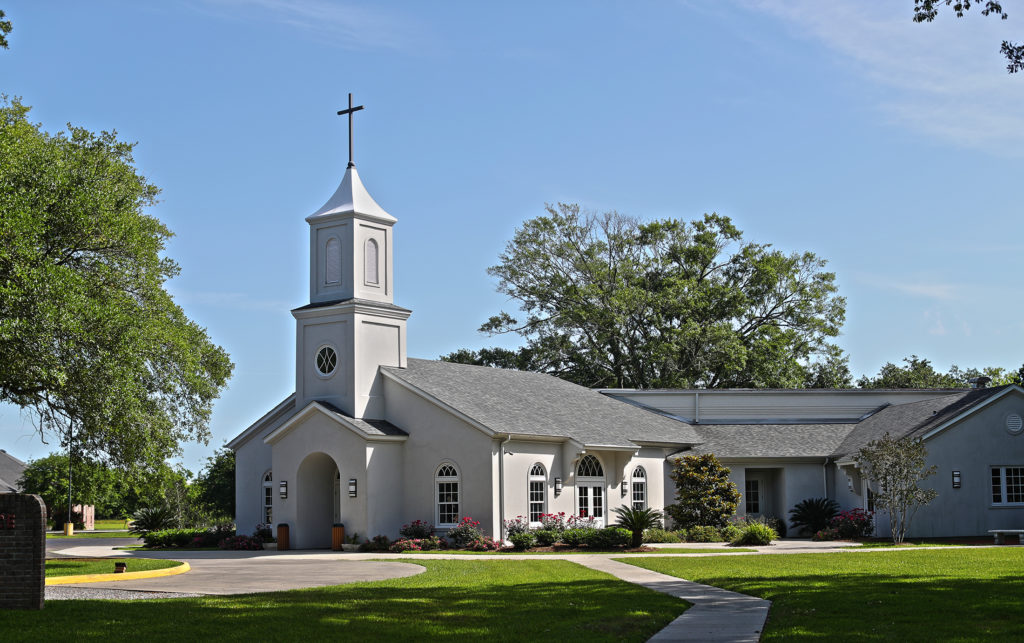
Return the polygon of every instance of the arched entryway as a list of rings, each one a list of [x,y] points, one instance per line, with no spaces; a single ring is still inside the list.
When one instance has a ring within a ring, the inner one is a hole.
[[[318,452],[307,456],[299,466],[295,493],[297,514],[296,523],[292,528],[291,537],[294,547],[301,549],[326,548],[331,547],[331,528],[338,510],[335,504],[335,482],[338,476],[338,468],[334,460],[326,453]]]

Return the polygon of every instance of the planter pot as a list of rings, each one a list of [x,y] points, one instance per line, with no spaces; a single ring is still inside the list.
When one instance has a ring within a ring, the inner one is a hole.
[[[266,550],[277,550],[277,543],[275,542],[266,542],[264,543],[263,544],[263,549]]]
[[[342,544],[342,551],[354,552],[358,551],[360,545],[356,544]]]

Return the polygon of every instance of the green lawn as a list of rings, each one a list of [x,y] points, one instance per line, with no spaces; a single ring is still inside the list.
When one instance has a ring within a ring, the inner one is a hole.
[[[47,539],[79,539],[102,538],[124,538],[135,539],[139,537],[135,534],[131,534],[126,532],[101,532],[77,531],[71,536],[66,536],[61,533],[57,534],[47,533]]]
[[[194,640],[360,640],[421,641],[435,640],[644,641],[684,611],[686,603],[566,561],[418,560],[428,571],[408,578],[285,592],[233,596],[134,601],[49,601],[41,612],[0,611],[0,628],[6,640],[48,640],[58,632],[74,632],[74,639],[171,641]]]
[[[129,521],[122,519],[98,519],[94,521],[94,528],[99,530],[110,529],[127,529]]]
[[[128,572],[162,569],[181,565],[180,561],[131,558],[105,558],[101,559],[47,559],[45,567],[45,573],[47,577],[91,574],[114,573],[116,562],[126,562]]]
[[[976,549],[966,547],[947,550],[875,551],[852,553],[804,554],[706,558],[633,558],[620,560],[640,567],[772,600],[773,604],[762,640],[845,641],[993,641],[1024,640],[1024,548]]]

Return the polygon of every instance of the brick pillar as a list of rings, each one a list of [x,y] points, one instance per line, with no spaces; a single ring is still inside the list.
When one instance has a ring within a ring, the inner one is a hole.
[[[44,605],[45,579],[45,506],[40,496],[24,494],[0,494],[0,609],[42,609]]]

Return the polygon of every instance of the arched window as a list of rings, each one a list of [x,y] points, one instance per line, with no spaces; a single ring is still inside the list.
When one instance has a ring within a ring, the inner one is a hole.
[[[371,238],[366,240],[364,253],[365,265],[365,279],[367,284],[375,285],[379,284],[379,277],[378,246],[377,241]]]
[[[441,527],[455,526],[459,522],[460,512],[459,485],[460,481],[458,472],[452,464],[444,463],[438,469],[435,476],[435,484],[437,496],[436,513],[437,525]]]
[[[341,254],[341,245],[339,240],[335,237],[331,237],[326,243],[325,254],[325,283],[332,284],[341,282],[341,271],[342,267]]]
[[[269,525],[272,523],[273,515],[272,511],[273,491],[273,482],[272,471],[267,471],[262,478],[261,500],[262,508],[263,522]]]
[[[600,463],[596,457],[588,454],[583,457],[578,464],[576,473],[577,505],[577,515],[585,517],[592,517],[601,521],[604,516],[605,483],[603,469]]]
[[[543,465],[539,463],[535,463],[530,469],[528,479],[528,504],[529,522],[532,524],[539,524],[541,520],[541,515],[546,513],[546,473]]]
[[[647,484],[646,473],[643,467],[638,466],[634,470],[631,477],[632,505],[634,509],[645,509],[647,506]]]

